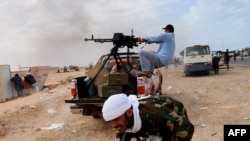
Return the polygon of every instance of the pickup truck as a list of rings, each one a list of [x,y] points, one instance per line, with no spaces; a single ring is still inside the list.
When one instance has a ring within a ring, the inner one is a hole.
[[[92,116],[95,118],[101,118],[102,116],[101,110],[104,102],[109,96],[113,94],[120,93],[133,94],[138,95],[137,86],[137,72],[141,71],[140,62],[138,53],[132,52],[119,52],[116,54],[117,58],[108,54],[101,56],[93,68],[89,69],[83,76],[74,78],[72,80],[72,99],[65,100],[65,103],[70,104],[69,108],[73,114],[81,114],[85,116]],[[162,74],[159,68],[156,68],[151,78],[141,77],[144,79],[145,87],[145,95],[161,95]]]

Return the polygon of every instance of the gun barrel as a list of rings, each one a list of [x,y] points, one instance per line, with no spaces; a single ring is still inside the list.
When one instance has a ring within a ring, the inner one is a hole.
[[[113,45],[117,48],[127,46],[129,48],[133,48],[133,46],[138,46],[137,44],[137,40],[138,39],[134,38],[134,35],[128,36],[126,36],[122,33],[114,33],[113,38],[111,39],[95,39],[93,35],[92,34],[91,38],[85,38],[85,41],[91,41],[103,43],[106,42],[113,42]]]
[[[103,43],[106,42],[113,42],[113,39],[91,39],[85,38],[85,41],[91,41]]]

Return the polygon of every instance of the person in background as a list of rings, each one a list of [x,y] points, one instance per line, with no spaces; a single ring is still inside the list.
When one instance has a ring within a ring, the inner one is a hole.
[[[244,50],[242,50],[241,55],[241,59],[243,62],[244,58]]]
[[[214,55],[212,60],[213,64],[213,67],[215,74],[219,74],[219,62],[220,58],[215,55]]]
[[[241,58],[242,62],[244,59],[244,55],[242,53]]]
[[[170,24],[169,24],[165,26],[167,27],[162,28],[164,29],[164,33],[161,34],[156,36],[148,37],[137,37],[137,41],[140,42],[145,42],[151,44],[151,43],[155,43],[160,44],[159,48],[158,48],[157,52],[142,50],[139,53],[139,54],[141,65],[142,72],[138,73],[138,75],[143,76],[145,76],[149,78],[152,76],[155,66],[160,67],[169,65],[174,55],[175,49],[175,43],[174,26]]]
[[[235,52],[234,53],[234,61],[236,61],[236,56],[237,56]]]
[[[32,73],[28,72],[27,71],[25,78],[24,76],[24,81],[25,81],[31,85],[33,89],[34,94],[35,93],[39,92],[38,82],[36,81],[35,77]]]
[[[118,133],[117,136],[121,141],[131,141],[132,138],[141,139],[145,140],[148,139],[151,141],[156,141],[156,138],[160,138],[163,141],[191,141],[194,132],[194,128],[193,124],[189,121],[187,113],[182,103],[174,99],[169,97],[157,96],[151,96],[145,97],[139,101],[138,100],[136,95],[127,95],[123,93],[112,95],[105,101],[102,110],[102,114],[104,119],[112,128],[116,129]]]
[[[24,87],[22,83],[22,79],[18,74],[14,74],[16,75],[10,80],[14,82],[14,85],[15,89],[17,92],[18,97],[23,97],[23,93]]]
[[[224,61],[227,67],[227,70],[229,70],[229,64],[230,58],[228,49],[226,49],[226,51],[224,55]]]

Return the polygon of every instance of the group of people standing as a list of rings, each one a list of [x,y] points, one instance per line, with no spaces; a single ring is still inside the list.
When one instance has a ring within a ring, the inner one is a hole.
[[[14,75],[15,76],[11,78],[12,83],[13,82],[15,90],[16,90],[17,94],[18,97],[22,97],[24,96],[23,92],[24,90],[24,86],[22,77],[18,74],[17,73]],[[24,81],[33,86],[34,83],[36,83],[36,81],[33,75],[31,74],[26,74],[25,78],[24,76]]]
[[[219,74],[219,63],[221,58],[215,54],[214,53],[212,61],[213,65],[213,69],[215,73],[215,74]],[[229,70],[229,67],[230,57],[228,49],[226,49],[226,52],[224,54],[224,64],[226,65],[226,69]]]

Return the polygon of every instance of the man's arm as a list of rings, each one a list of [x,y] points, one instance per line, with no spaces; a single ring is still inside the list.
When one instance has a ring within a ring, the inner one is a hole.
[[[140,42],[155,43],[159,43],[163,41],[164,39],[165,37],[166,39],[166,34],[164,33],[165,34],[161,34],[157,36],[147,37],[137,37],[137,41]]]

